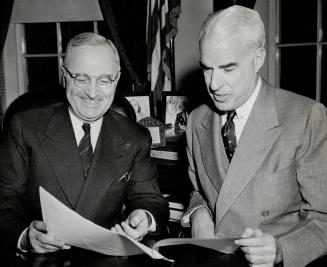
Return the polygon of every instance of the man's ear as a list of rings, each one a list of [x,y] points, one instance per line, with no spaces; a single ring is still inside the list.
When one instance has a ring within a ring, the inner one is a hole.
[[[117,79],[117,83],[119,80],[121,75],[121,71],[118,71],[120,72],[116,75],[118,75]]]
[[[121,71],[119,71],[115,80],[115,84],[117,85],[121,75]]]
[[[263,65],[266,53],[266,52],[265,48],[260,48],[256,50],[255,61],[255,72],[258,73],[262,66]]]
[[[65,70],[62,65],[61,67],[61,71],[62,85],[65,89],[66,86],[65,71]]]

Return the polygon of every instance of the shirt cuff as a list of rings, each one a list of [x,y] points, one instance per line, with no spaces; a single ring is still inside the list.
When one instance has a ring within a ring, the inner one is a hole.
[[[28,252],[28,251],[22,248],[21,245],[22,240],[25,235],[27,235],[27,232],[29,228],[26,228],[21,234],[19,237],[17,244],[17,248],[21,251],[24,252]]]
[[[181,220],[181,223],[183,227],[190,227],[191,225],[191,217],[195,211],[201,208],[203,208],[207,209],[211,217],[212,217],[212,214],[210,210],[205,206],[198,206],[196,207],[195,207],[186,213],[184,215]]]
[[[149,211],[145,210],[144,210],[147,216],[149,226],[148,231],[150,233],[151,233],[155,232],[157,229],[155,220],[153,216]]]

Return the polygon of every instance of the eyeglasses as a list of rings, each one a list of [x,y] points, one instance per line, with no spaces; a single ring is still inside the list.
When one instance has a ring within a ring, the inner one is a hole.
[[[102,90],[106,90],[110,88],[112,84],[117,78],[120,71],[117,72],[114,78],[108,75],[92,76],[82,73],[72,73],[66,66],[62,66],[72,79],[74,79],[74,84],[78,87],[83,89],[87,89],[90,86],[92,78],[96,78],[96,86]]]

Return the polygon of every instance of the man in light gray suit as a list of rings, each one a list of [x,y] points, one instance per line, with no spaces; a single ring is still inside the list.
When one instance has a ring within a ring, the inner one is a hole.
[[[192,112],[189,118],[187,128],[187,151],[189,163],[189,175],[194,187],[188,209],[183,218],[182,223],[191,225],[193,238],[210,238],[228,236],[240,236],[236,242],[244,253],[245,258],[251,266],[273,266],[281,262],[286,267],[302,267],[327,252],[327,111],[323,105],[305,97],[273,87],[261,78],[258,73],[264,61],[265,55],[265,30],[261,19],[256,11],[241,6],[233,6],[222,11],[210,15],[204,23],[200,32],[200,59],[208,91],[214,106],[202,105]]]

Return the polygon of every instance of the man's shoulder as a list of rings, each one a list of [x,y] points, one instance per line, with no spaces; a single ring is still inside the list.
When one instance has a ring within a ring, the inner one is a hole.
[[[281,89],[283,88],[276,87],[263,80],[263,84],[262,86],[266,88],[271,92],[274,94],[275,98],[278,103],[283,104],[289,107],[291,103],[297,103],[302,104],[306,106],[311,106],[317,103],[318,102],[310,98],[296,93],[289,90]]]
[[[203,104],[199,106],[192,111],[187,120],[186,129],[187,132],[189,132],[193,130],[198,126],[209,121],[210,121],[211,116],[213,115],[215,111],[208,105],[207,104]]]
[[[281,123],[287,123],[293,125],[298,122],[304,121],[308,118],[309,114],[315,110],[317,111],[313,113],[326,113],[326,107],[322,104],[310,98],[293,92],[285,89],[277,88],[265,83],[264,85],[268,90],[268,97],[265,101],[273,101],[275,105],[277,111],[278,117]]]
[[[122,134],[126,136],[126,135],[132,137],[137,137],[137,138],[146,134],[146,128],[142,126],[130,118],[115,111],[111,109],[110,109],[104,117],[105,119],[110,116],[114,119],[115,122],[121,133]]]
[[[11,109],[10,114],[6,110],[5,116],[5,120],[7,120],[9,124],[12,121],[18,121],[23,124],[31,126],[36,125],[41,125],[44,123],[48,122],[50,118],[52,118],[58,109],[63,109],[67,108],[64,102],[57,102],[55,103],[47,104],[42,106],[24,109],[15,111],[16,110],[12,110]]]
[[[212,112],[214,112],[210,106],[206,104],[201,104],[201,105],[194,109],[191,113],[189,117],[189,120],[194,122],[198,121],[202,121],[206,116]]]

